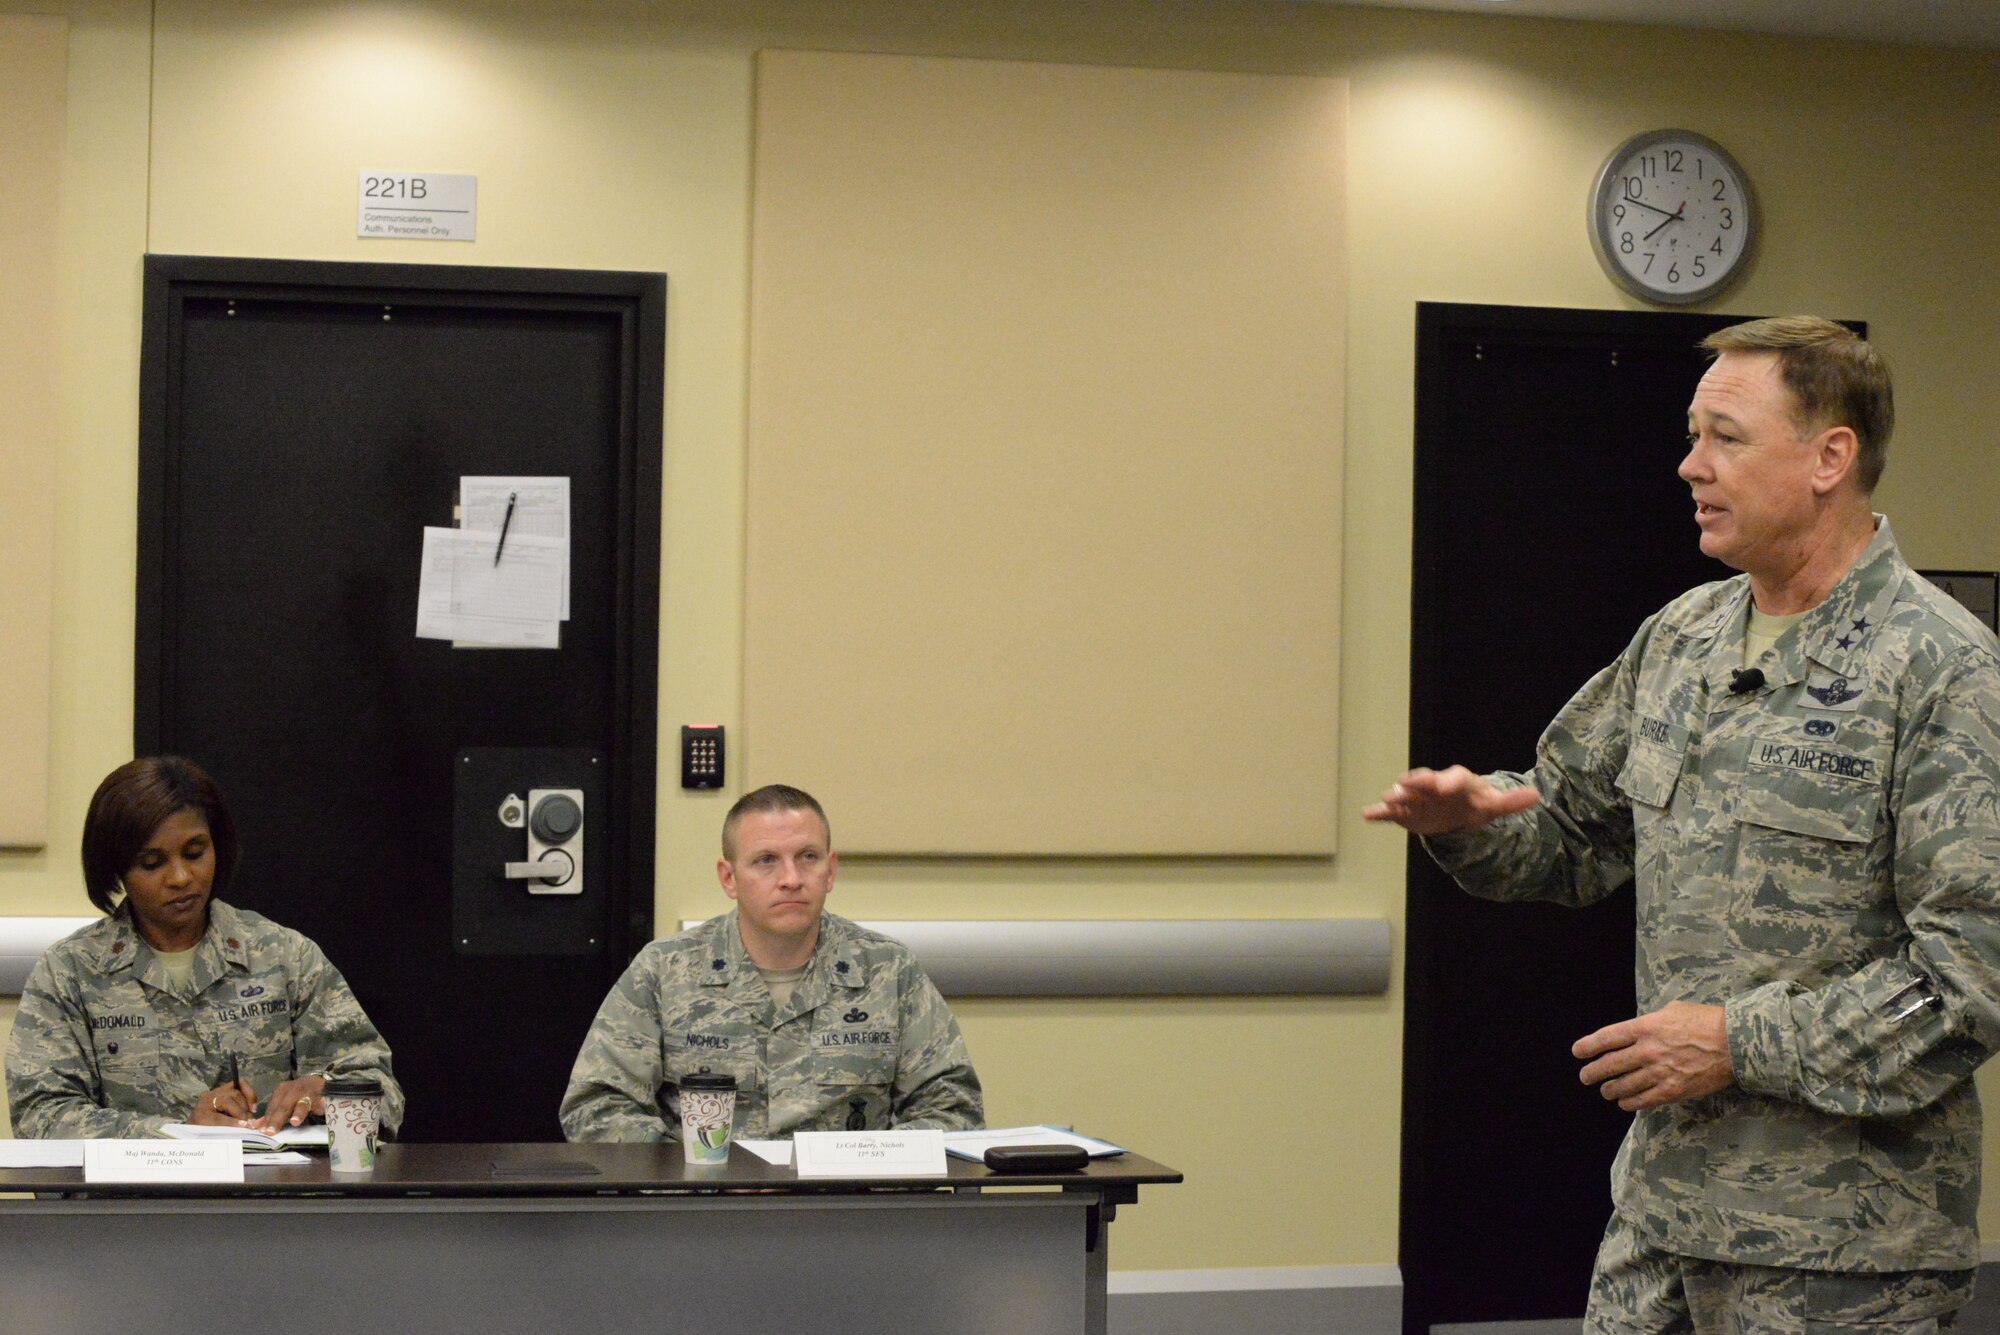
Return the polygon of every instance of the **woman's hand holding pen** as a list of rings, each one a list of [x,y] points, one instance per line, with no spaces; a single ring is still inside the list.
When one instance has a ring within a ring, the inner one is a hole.
[[[254,1090],[239,1077],[201,1095],[187,1120],[194,1125],[243,1126],[253,1114],[255,1105]]]
[[[325,1111],[321,1094],[325,1081],[320,1075],[309,1075],[282,1082],[276,1087],[261,1116],[256,1111],[258,1100],[254,1086],[242,1077],[239,1060],[233,1052],[230,1056],[229,1080],[199,1097],[188,1122],[198,1125],[222,1125],[244,1127],[272,1134],[286,1126],[300,1126],[315,1112]]]

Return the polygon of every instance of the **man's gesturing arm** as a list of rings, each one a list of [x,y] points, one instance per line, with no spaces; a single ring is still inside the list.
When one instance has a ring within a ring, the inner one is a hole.
[[[1454,765],[1440,772],[1421,767],[1407,773],[1385,791],[1380,801],[1362,810],[1365,820],[1394,823],[1417,835],[1439,835],[1479,828],[1502,816],[1528,809],[1539,801],[1539,795],[1532,786],[1501,790],[1464,766]]]

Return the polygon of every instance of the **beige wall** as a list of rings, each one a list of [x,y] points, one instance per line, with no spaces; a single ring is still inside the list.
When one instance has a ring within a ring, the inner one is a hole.
[[[838,811],[842,854],[1327,856],[1335,852],[1340,531],[1343,407],[1343,186],[1346,86],[1336,78],[774,50],[757,60],[750,323],[741,785],[802,782]]]
[[[1352,815],[1404,763],[1414,304],[1421,299],[1626,308],[1596,267],[1583,231],[1583,198],[1602,155],[1631,131],[1682,124],[1727,144],[1755,178],[1769,231],[1728,310],[1864,316],[1902,372],[1902,428],[1882,502],[1916,564],[2000,569],[2000,470],[1991,467],[2000,390],[1984,363],[2000,329],[2000,185],[1986,169],[2000,148],[2000,58],[1480,17],[1420,16],[1302,4],[908,3],[597,3],[575,18],[552,6],[199,4],[136,0],[11,5],[68,14],[73,24],[60,295],[63,447],[58,468],[52,853],[0,860],[0,911],[83,913],[73,836],[92,785],[129,750],[139,254],[152,251],[653,269],[670,274],[661,721],[740,720],[744,380],[751,56],[758,46],[824,47],[1326,74],[1350,79],[1348,347],[1339,857],[1328,862],[848,863],[835,903],[857,916],[1401,916],[1403,840]],[[1388,998],[970,1002],[959,1008],[1000,1121],[1058,1118],[1125,1140],[1189,1172],[1188,1186],[1155,1192],[1121,1218],[1115,1265],[1142,1268],[1379,1263],[1395,1259],[1400,996]],[[354,174],[366,166],[479,174],[482,239],[472,246],[354,240]],[[723,799],[661,784],[659,921],[715,908],[709,865]],[[1218,1071],[1243,1084],[1287,1141],[1218,1134],[1196,1117],[1196,1090]],[[1325,1154],[1297,1155],[1297,1135],[1321,1136]],[[1986,1210],[1987,1235],[2000,1238],[1998,1198]]]
[[[48,841],[54,482],[57,451],[56,261],[64,126],[66,26],[60,16],[0,14],[0,182],[0,306],[9,316],[0,326],[0,456],[0,626],[0,766],[0,847],[40,851]]]

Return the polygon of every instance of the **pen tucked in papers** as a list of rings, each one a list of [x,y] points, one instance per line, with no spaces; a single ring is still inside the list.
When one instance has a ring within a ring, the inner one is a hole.
[[[498,529],[504,536],[507,549],[512,550],[514,540],[523,535],[557,540],[564,545],[560,619],[567,620],[570,614],[569,568],[570,518],[570,479],[565,476],[462,476],[460,480],[460,530],[490,532]]]
[[[510,492],[495,548],[494,563],[497,567],[504,551],[508,529],[512,522],[519,493]]]

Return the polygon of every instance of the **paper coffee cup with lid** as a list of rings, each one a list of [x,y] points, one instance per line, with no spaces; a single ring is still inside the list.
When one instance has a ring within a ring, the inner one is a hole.
[[[384,1090],[381,1080],[371,1077],[334,1077],[327,1080],[322,1092],[330,1140],[330,1167],[333,1172],[368,1172],[375,1166]]]
[[[717,1164],[727,1161],[733,1121],[737,1082],[733,1075],[704,1070],[683,1076],[679,1082],[680,1137],[686,1162],[692,1164]]]

